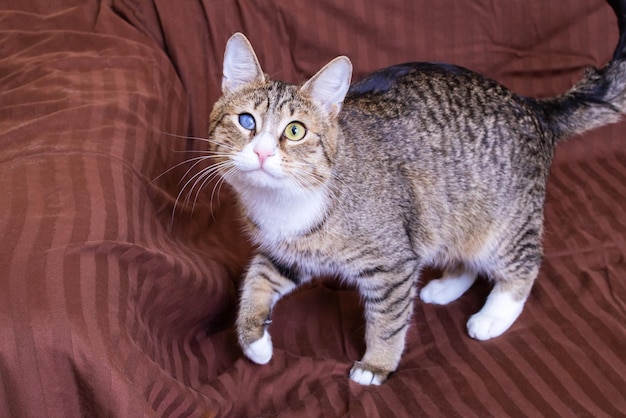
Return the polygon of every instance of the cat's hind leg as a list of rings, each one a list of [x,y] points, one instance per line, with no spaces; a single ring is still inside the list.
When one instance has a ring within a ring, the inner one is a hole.
[[[489,247],[484,248],[480,257],[481,268],[492,281],[494,286],[480,311],[471,316],[467,323],[467,330],[470,337],[479,340],[486,340],[497,337],[509,329],[521,313],[538,273],[543,256],[542,244],[543,220],[543,191],[537,178],[530,182],[529,192],[534,194],[524,196],[522,200],[511,206],[512,214],[500,223],[500,231],[488,240]]]
[[[471,287],[477,278],[477,272],[461,263],[446,268],[441,278],[432,280],[422,288],[419,295],[421,300],[426,303],[441,304],[439,305],[447,304],[457,299]]]
[[[506,331],[521,314],[526,298],[516,298],[511,292],[497,288],[497,284],[489,295],[482,309],[477,313],[471,316],[467,323],[468,336],[478,340],[486,340],[497,337]]]
[[[265,255],[259,254],[252,261],[244,280],[237,322],[237,330],[239,342],[245,354],[249,359],[258,364],[267,364],[273,355],[273,348],[269,332],[267,331],[271,310],[275,303],[284,295],[294,289],[299,281],[295,272],[291,271],[283,266],[277,266],[275,261]]]
[[[494,287],[488,296],[486,302],[479,312],[471,316],[467,323],[467,330],[470,337],[479,340],[487,340],[498,336],[505,332],[515,321],[519,317],[539,270],[539,262],[536,257],[529,257],[533,261],[527,262],[525,266],[514,265],[501,276],[493,275],[492,277],[495,282]]]

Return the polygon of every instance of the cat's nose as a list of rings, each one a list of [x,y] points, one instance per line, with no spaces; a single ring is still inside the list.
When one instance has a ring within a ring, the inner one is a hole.
[[[258,146],[254,147],[254,149],[255,154],[257,154],[261,167],[264,163],[266,159],[274,155],[276,151],[272,148],[264,146]]]
[[[252,141],[253,152],[257,155],[261,168],[263,165],[267,159],[275,154],[277,145],[274,136],[270,133],[263,131],[258,134]]]

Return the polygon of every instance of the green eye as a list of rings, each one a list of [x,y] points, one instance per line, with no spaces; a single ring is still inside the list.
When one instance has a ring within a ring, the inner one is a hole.
[[[299,122],[292,122],[286,127],[283,135],[289,140],[294,141],[299,141],[303,139],[307,132],[306,128]]]

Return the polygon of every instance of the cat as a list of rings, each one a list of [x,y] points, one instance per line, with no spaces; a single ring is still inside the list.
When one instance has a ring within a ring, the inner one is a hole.
[[[423,302],[441,304],[452,302],[470,288],[480,273],[494,283],[483,307],[467,320],[467,333],[476,340],[487,340],[503,334],[520,315],[542,262],[543,211],[547,177],[556,144],[568,137],[620,120],[626,109],[626,1],[610,3],[619,18],[620,38],[612,60],[601,70],[589,69],[570,91],[556,98],[538,99],[518,96],[494,81],[459,66],[433,63],[409,63],[382,69],[351,85],[352,65],[347,56],[335,58],[301,86],[271,80],[263,73],[251,44],[243,34],[237,32],[227,42],[223,64],[222,95],[211,111],[208,140],[216,163],[212,168],[235,192],[250,238],[258,249],[245,275],[236,325],[239,342],[247,358],[259,364],[269,363],[273,351],[268,326],[273,305],[282,297],[317,275],[335,275],[356,286],[364,302],[366,351],[349,372],[350,379],[364,385],[383,383],[400,363],[421,269],[428,264],[444,268],[443,276],[424,285],[418,296]]]

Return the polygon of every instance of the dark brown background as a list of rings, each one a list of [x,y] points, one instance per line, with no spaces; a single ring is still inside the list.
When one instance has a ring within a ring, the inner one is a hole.
[[[201,141],[188,141],[172,135],[205,136],[210,109],[219,92],[224,42],[236,30],[248,34],[264,68],[272,77],[301,83],[335,55],[346,54],[354,61],[356,78],[376,68],[405,61],[447,61],[482,72],[522,94],[545,96],[563,92],[579,78],[585,65],[602,66],[610,57],[618,35],[612,10],[601,0],[530,1],[454,0],[263,1],[77,0],[4,0],[0,10],[0,417],[146,416],[575,416],[614,417],[626,415],[626,179],[625,124],[605,128],[563,144],[558,150],[548,189],[545,244],[547,257],[523,315],[503,337],[482,344],[465,336],[465,320],[480,307],[488,287],[480,283],[458,302],[445,307],[417,304],[405,354],[397,372],[381,387],[363,388],[347,380],[348,367],[363,352],[361,307],[354,291],[331,281],[314,284],[279,302],[271,329],[276,353],[269,365],[261,368],[243,359],[232,328],[238,286],[250,249],[241,236],[227,191],[210,203],[212,185],[208,185],[193,210],[193,200],[179,206],[170,225],[174,201],[183,184],[177,184],[190,164],[157,177],[205,146]]]

